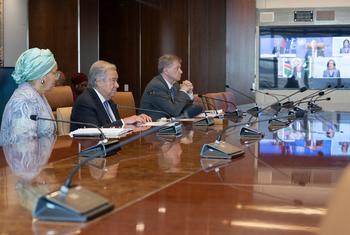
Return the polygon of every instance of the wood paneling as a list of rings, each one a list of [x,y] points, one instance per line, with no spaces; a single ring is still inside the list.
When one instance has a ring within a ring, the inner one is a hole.
[[[99,34],[98,32],[99,28],[98,23],[99,25],[98,18],[98,5],[99,0],[81,0],[80,3],[80,72],[88,74],[90,68],[93,63],[98,60],[99,56],[98,46],[99,42]]]
[[[225,43],[226,37],[225,0],[168,0],[120,1],[100,0],[100,56],[110,60],[115,60],[120,72],[120,84],[129,83],[137,104],[146,85],[157,73],[157,59],[163,54],[175,54],[182,58],[183,80],[188,79],[194,83],[196,93],[203,93],[213,91],[223,91],[226,79],[226,56]],[[123,16],[133,16],[127,21],[122,21]],[[125,8],[126,4],[135,6]],[[138,45],[133,47],[131,43]],[[117,57],[122,60],[118,62]]]
[[[137,104],[145,86],[157,73],[157,58],[164,53],[176,54],[182,58],[183,79],[191,80],[195,88],[195,93],[201,93],[223,91],[226,83],[242,91],[248,91],[254,79],[255,49],[255,0],[145,0],[141,1],[133,0],[91,0],[93,4],[81,3],[82,36],[81,41],[84,72],[97,56],[96,47],[99,51],[99,59],[103,59],[116,64],[118,69],[120,86],[119,90],[123,90],[124,83],[129,85],[129,90],[133,92]],[[77,69],[77,0],[65,0],[61,1],[47,0],[29,0],[30,24],[29,30],[30,46],[48,47],[54,52],[60,67],[64,72],[69,74]],[[244,103],[249,101],[237,95],[238,103]],[[91,12],[95,14],[86,15],[86,9]],[[93,10],[97,8],[98,14]],[[88,54],[90,45],[91,50]]]
[[[226,39],[226,27],[225,0],[189,0],[190,44],[190,78],[195,86],[195,93],[202,93],[223,91],[225,87],[226,73],[225,74],[226,60],[226,47],[225,43]]]
[[[140,62],[139,66],[141,70],[140,83],[140,96],[135,99],[139,101],[144,89],[147,84],[157,73],[157,60],[161,52],[161,48],[162,38],[160,29],[161,23],[161,11],[165,10],[162,9],[160,4],[161,0],[147,0],[140,3],[140,42],[140,56],[139,54]]]
[[[65,73],[66,77],[70,77],[72,73],[77,71],[77,26],[77,19],[78,9],[76,0],[62,0],[58,1],[54,0],[29,0],[28,4],[29,18],[29,47],[49,48],[52,51],[58,64],[59,69]]]
[[[226,41],[227,49],[227,84],[231,87],[240,91],[254,98],[254,94],[250,93],[250,89],[255,78],[255,27],[256,23],[255,18],[256,4],[256,0],[226,0],[227,8],[227,43]],[[252,101],[236,93],[238,104],[250,103]]]
[[[139,5],[136,1],[115,0],[100,0],[99,5],[99,47],[100,59],[116,64],[119,77],[118,82],[120,86],[119,90],[122,91],[125,83],[129,85],[129,91],[132,91],[135,98],[139,96],[140,92],[139,79]]]

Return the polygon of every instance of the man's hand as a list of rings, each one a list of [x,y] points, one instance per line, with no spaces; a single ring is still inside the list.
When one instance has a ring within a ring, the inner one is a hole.
[[[125,118],[123,118],[124,123],[127,124],[143,123],[147,122],[151,122],[152,120],[152,118],[145,114],[140,114],[142,115],[135,115]]]
[[[191,93],[193,90],[193,85],[190,81],[186,80],[184,81],[180,84],[180,90],[185,92],[187,93]]]

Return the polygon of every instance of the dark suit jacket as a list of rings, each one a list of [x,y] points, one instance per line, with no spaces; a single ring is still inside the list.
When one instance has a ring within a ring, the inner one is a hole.
[[[317,57],[324,57],[324,50],[321,48],[317,48],[317,49],[316,53]],[[308,57],[312,57],[312,49],[310,48],[308,48],[305,56],[306,58]]]
[[[116,105],[110,100],[109,101],[110,106],[114,114],[117,121],[112,123],[110,120],[108,115],[103,105],[94,89],[87,88],[77,99],[73,107],[71,117],[71,121],[85,122],[94,124],[100,127],[122,126],[122,122],[120,119]],[[84,127],[84,125],[71,124],[70,129],[72,131]],[[86,125],[87,128],[91,126]]]
[[[303,80],[303,81],[305,85],[305,87],[309,88],[309,86],[307,74],[306,74],[304,69],[302,68],[301,72],[300,70],[300,75],[301,75],[300,79]],[[298,81],[298,77],[297,77],[298,75],[295,67],[293,70],[293,75],[292,75],[296,81]],[[301,87],[300,84],[299,87]]]
[[[147,85],[142,96],[140,104],[141,108],[161,111],[165,113],[161,113],[144,111],[143,112],[148,115],[154,120],[156,120],[162,117],[177,117],[181,115],[187,107],[191,105],[193,101],[190,98],[185,92],[179,90],[179,84],[175,83],[174,85],[176,92],[174,100],[171,99],[171,94],[167,84],[163,77],[160,74],[151,80]]]
[[[291,77],[287,79],[287,83],[285,84],[284,88],[299,88],[299,85],[297,79],[296,81],[293,75],[292,77]]]

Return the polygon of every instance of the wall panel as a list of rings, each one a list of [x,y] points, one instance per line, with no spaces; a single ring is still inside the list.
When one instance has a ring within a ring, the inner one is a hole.
[[[254,94],[250,93],[250,89],[255,79],[255,21],[255,0],[226,0],[227,18],[227,37],[226,41],[227,49],[227,64],[226,62],[227,84],[231,87],[237,89],[254,98]],[[243,96],[236,94],[238,104],[246,103],[251,103],[251,101]]]
[[[140,88],[139,83],[140,81],[139,70],[139,5],[136,1],[114,0],[100,0],[99,5],[99,49],[100,59],[109,61],[110,62],[116,64],[119,77],[118,82],[120,86],[119,91],[124,90],[124,85],[128,83],[129,91],[132,91],[136,102],[140,92]]]
[[[59,69],[64,72],[67,77],[70,77],[72,73],[76,72],[78,68],[77,67],[77,19],[78,9],[76,0],[62,0],[58,1],[54,0],[29,0],[28,4],[29,26],[29,47],[49,48],[54,53]]]

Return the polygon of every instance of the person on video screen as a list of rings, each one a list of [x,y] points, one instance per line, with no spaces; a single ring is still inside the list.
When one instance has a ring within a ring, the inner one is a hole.
[[[272,52],[272,54],[276,54],[277,55],[286,53],[286,40],[283,38],[275,38],[274,40],[274,44]]]
[[[348,39],[345,39],[343,42],[343,46],[344,47],[340,48],[340,54],[349,54],[350,52],[350,46],[349,48],[350,44],[349,46],[350,43]]]
[[[309,87],[307,75],[305,72],[304,66],[301,59],[300,58],[296,58],[294,61],[293,75],[296,81],[297,79],[299,87],[299,88],[304,87]]]
[[[327,68],[328,69],[324,70],[323,75],[324,78],[340,78],[340,72],[337,68],[336,70],[336,64],[334,60],[333,59],[329,59],[331,60],[328,60],[327,64]]]
[[[324,57],[324,47],[325,47],[324,43],[319,43],[315,40],[310,41],[312,42],[306,44],[307,49],[305,57],[307,58],[310,57],[314,58],[317,57]]]

